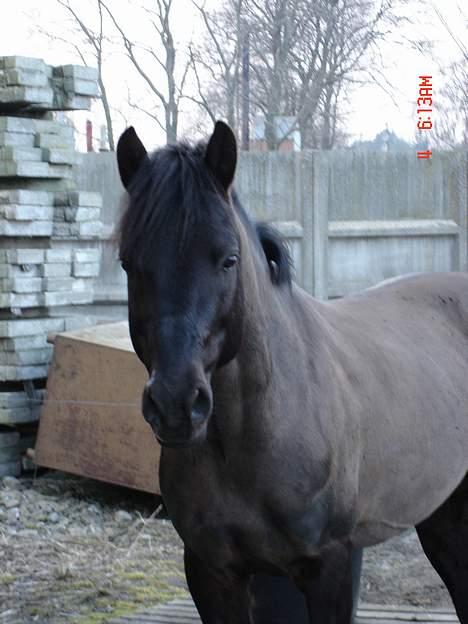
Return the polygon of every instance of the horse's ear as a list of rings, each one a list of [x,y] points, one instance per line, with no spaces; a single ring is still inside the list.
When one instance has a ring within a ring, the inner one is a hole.
[[[207,145],[205,156],[205,162],[225,190],[227,191],[233,180],[237,161],[237,148],[235,135],[229,126],[225,123],[221,121],[217,121],[215,125],[214,131]]]
[[[143,162],[147,157],[147,151],[137,135],[136,130],[132,127],[128,127],[123,133],[119,139],[117,146],[117,159],[120,176],[124,187],[127,189],[137,171]]]

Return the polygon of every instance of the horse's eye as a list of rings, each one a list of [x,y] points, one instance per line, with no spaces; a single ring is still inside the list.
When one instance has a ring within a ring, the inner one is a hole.
[[[239,258],[235,255],[231,255],[227,257],[223,263],[223,268],[224,270],[228,270],[234,266],[237,262]]]

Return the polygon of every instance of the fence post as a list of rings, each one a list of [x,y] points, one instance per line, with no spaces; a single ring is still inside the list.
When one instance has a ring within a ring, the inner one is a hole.
[[[458,242],[458,271],[468,271],[468,182],[468,152],[465,152],[460,155],[457,168],[458,196],[459,209],[458,222],[459,227]]]
[[[313,155],[313,211],[312,215],[313,221],[313,272],[314,288],[313,293],[316,298],[324,300],[328,299],[328,246],[329,242],[328,233],[328,213],[329,191],[329,153],[319,152],[315,151]]]

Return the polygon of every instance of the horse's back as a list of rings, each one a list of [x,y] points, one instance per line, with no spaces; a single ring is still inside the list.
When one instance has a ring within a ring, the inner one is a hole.
[[[357,538],[361,545],[388,537],[407,526],[415,525],[435,510],[457,486],[468,470],[468,274],[458,273],[411,275],[382,285],[361,294],[325,304],[324,313],[329,318],[339,367],[345,369],[351,381],[345,392],[357,398],[356,407],[346,415],[350,420],[358,423],[362,455],[359,487],[360,527]]]

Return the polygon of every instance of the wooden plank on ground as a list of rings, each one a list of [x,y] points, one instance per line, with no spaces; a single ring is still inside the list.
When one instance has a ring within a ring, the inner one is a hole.
[[[459,622],[454,611],[449,609],[437,609],[406,606],[382,605],[370,605],[362,604],[358,610],[356,624],[400,624],[404,622],[416,622],[420,624],[455,624]],[[200,624],[200,619],[197,611],[191,599],[184,600],[180,599],[161,606],[143,610],[136,614],[111,620],[108,624]]]

